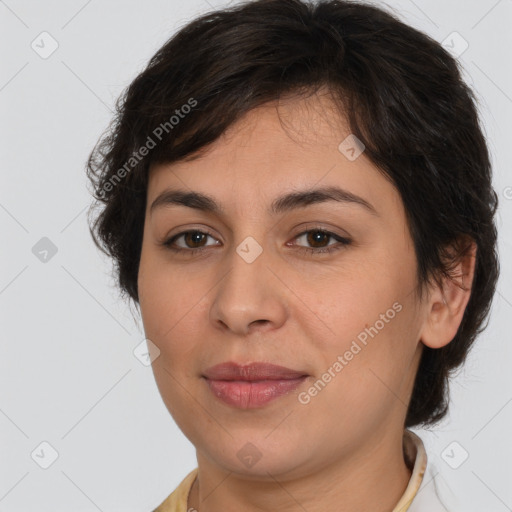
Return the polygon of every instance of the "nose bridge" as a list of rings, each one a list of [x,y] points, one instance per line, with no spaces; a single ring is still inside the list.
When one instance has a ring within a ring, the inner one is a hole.
[[[235,332],[246,333],[250,326],[270,323],[277,327],[282,323],[285,313],[285,309],[276,278],[267,266],[271,267],[271,250],[264,247],[263,234],[260,230],[257,236],[248,235],[233,247],[233,251],[226,257],[229,270],[219,284],[211,308],[211,320],[215,323],[222,323],[226,327]],[[261,243],[257,240],[256,236],[260,239]]]

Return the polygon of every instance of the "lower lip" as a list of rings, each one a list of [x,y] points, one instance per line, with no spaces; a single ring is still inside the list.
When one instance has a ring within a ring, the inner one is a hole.
[[[235,407],[245,409],[257,408],[263,406],[271,401],[292,391],[298,387],[308,376],[304,376],[299,378],[293,379],[254,381],[237,381],[215,380],[206,379],[210,389],[214,395],[226,403]]]

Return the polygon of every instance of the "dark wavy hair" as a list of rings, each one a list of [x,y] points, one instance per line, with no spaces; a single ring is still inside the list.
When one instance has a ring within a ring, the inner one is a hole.
[[[326,85],[353,133],[366,145],[365,154],[401,194],[418,262],[418,289],[423,291],[428,283],[453,277],[453,269],[473,241],[477,244],[476,266],[471,296],[456,336],[445,347],[434,349],[424,346],[404,426],[433,425],[446,415],[449,401],[448,380],[453,371],[463,363],[477,335],[485,328],[499,273],[494,218],[498,199],[492,187],[490,158],[478,117],[475,94],[462,80],[459,64],[438,42],[399,20],[397,16],[374,6],[353,1],[331,0],[309,3],[299,0],[254,0],[204,14],[185,25],[163,45],[117,100],[115,117],[93,149],[87,163],[87,176],[92,184],[95,201],[88,213],[90,231],[96,245],[112,258],[121,295],[138,303],[137,281],[145,214],[149,164],[193,159],[250,109],[285,96],[303,97]],[[89,217],[99,207],[101,211],[94,220]]]

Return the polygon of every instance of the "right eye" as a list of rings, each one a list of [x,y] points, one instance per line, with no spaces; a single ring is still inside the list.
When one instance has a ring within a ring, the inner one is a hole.
[[[208,245],[201,245],[197,247],[193,246],[197,244],[202,244],[209,237],[214,237],[210,233],[199,230],[190,230],[181,232],[164,241],[161,245],[175,252],[182,252],[184,251],[192,253],[202,251]],[[180,239],[182,237],[186,246],[176,246],[176,241]]]

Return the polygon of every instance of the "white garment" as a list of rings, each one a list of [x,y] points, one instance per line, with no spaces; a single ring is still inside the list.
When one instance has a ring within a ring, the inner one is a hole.
[[[399,503],[393,512],[459,512],[453,508],[455,505],[455,498],[449,487],[439,471],[434,464],[429,461],[422,441],[417,435],[410,431],[406,430],[404,434],[405,451],[414,461],[413,473],[411,479],[404,495]],[[410,489],[412,499],[407,509],[407,498]],[[400,508],[402,504],[402,499],[406,508]]]

